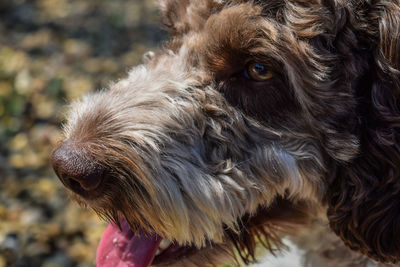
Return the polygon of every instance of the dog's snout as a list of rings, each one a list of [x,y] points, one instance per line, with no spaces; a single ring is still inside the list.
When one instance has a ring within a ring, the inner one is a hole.
[[[66,142],[64,143],[54,151],[51,157],[51,163],[55,172],[64,185],[76,193],[85,197],[89,197],[98,192],[105,175],[105,168],[101,165],[88,158],[80,149]]]

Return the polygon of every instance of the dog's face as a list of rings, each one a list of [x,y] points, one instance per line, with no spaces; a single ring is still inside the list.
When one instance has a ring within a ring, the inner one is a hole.
[[[189,1],[166,0],[161,2],[164,19],[173,36],[164,49],[147,58],[145,63],[132,69],[128,77],[112,85],[109,90],[89,95],[71,105],[65,128],[65,140],[51,157],[57,174],[78,201],[91,207],[102,216],[118,224],[123,232],[113,223],[105,232],[97,256],[99,265],[111,265],[118,261],[129,262],[137,266],[177,264],[182,266],[215,264],[235,255],[232,249],[236,248],[246,264],[254,258],[254,250],[257,239],[271,250],[278,246],[281,237],[306,223],[315,209],[327,206],[332,229],[351,247],[379,260],[394,262],[399,259],[400,247],[399,242],[388,241],[388,237],[399,231],[398,214],[393,214],[392,198],[376,202],[388,187],[392,196],[400,193],[396,164],[400,162],[397,141],[398,114],[396,100],[398,92],[397,52],[385,48],[399,49],[397,42],[380,40],[383,22],[390,37],[400,32],[378,16],[382,11],[399,19],[398,5],[389,3],[373,6],[367,3],[354,5],[340,1],[219,1],[215,0]],[[162,239],[172,241],[170,245],[159,245]],[[374,222],[370,220],[377,212],[381,217]],[[385,177],[377,179],[379,169]],[[385,211],[367,211],[385,207]]]

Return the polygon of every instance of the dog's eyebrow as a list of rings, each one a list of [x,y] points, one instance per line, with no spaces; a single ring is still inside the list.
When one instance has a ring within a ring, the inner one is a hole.
[[[255,18],[262,19],[260,16],[261,12],[261,8],[248,3],[233,6],[211,16],[207,21],[201,34],[200,43],[198,46],[200,55],[204,57],[207,64],[206,68],[210,71],[220,74],[223,73],[233,73],[245,66],[249,53],[250,48],[254,46],[259,30],[259,25],[255,23]]]

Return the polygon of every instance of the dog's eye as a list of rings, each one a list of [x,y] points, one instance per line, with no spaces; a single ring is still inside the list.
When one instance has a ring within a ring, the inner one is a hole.
[[[251,79],[257,81],[265,81],[270,79],[275,75],[270,71],[269,71],[267,67],[264,65],[257,63],[250,63],[245,70],[244,74],[246,78]]]

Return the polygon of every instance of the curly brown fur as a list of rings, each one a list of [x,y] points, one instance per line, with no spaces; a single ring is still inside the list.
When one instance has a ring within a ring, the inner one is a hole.
[[[131,70],[128,77],[112,85],[110,89],[90,95],[72,104],[65,129],[65,139],[61,150],[84,160],[61,166],[59,156],[53,156],[53,164],[58,174],[77,200],[90,206],[106,219],[118,222],[121,217],[127,220],[133,230],[140,229],[197,249],[187,257],[169,264],[181,266],[204,264],[207,258],[211,266],[227,256],[235,258],[234,249],[245,264],[256,260],[255,244],[261,243],[272,252],[280,247],[281,237],[294,234],[309,225],[320,209],[327,211],[330,227],[348,247],[384,264],[400,262],[400,116],[399,105],[400,81],[400,2],[385,0],[308,0],[235,1],[209,0],[162,0],[161,7],[164,23],[171,32],[171,40],[144,64]],[[100,166],[105,170],[104,178],[94,194],[69,183],[63,172],[87,169],[87,165]],[[251,63],[263,64],[273,76],[269,80],[257,81],[244,74]],[[360,256],[354,266],[364,266],[370,261]]]

